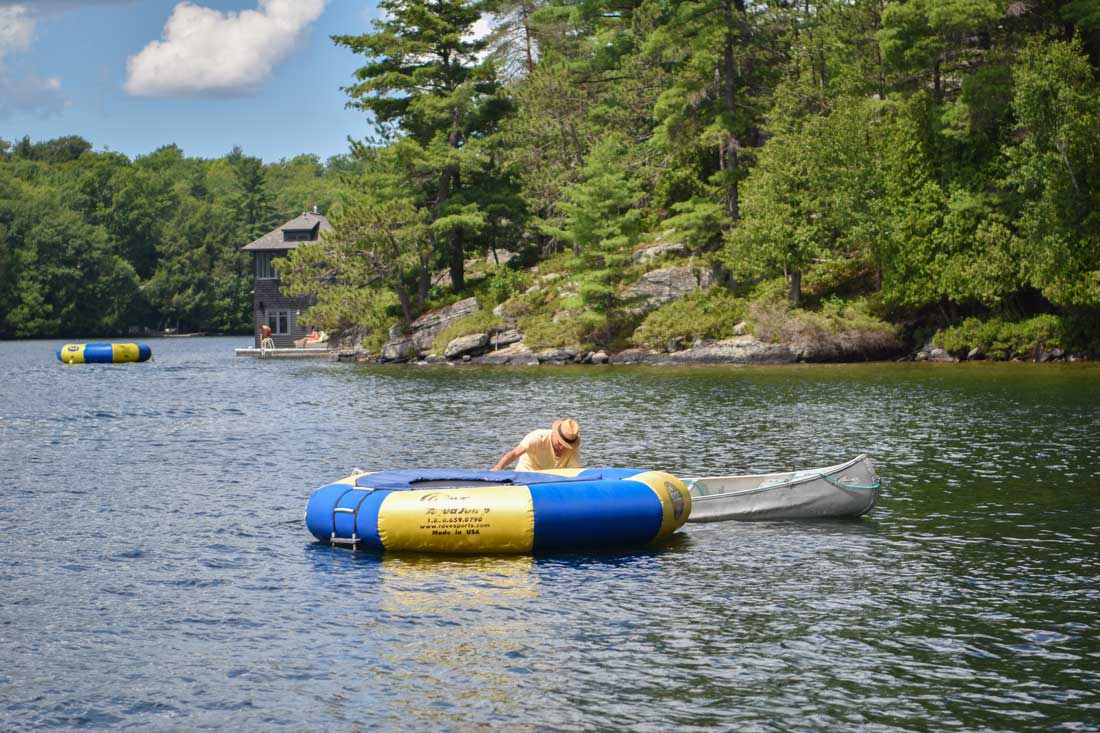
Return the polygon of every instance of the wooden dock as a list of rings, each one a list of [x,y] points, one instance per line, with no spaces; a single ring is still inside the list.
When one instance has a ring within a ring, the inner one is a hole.
[[[270,349],[250,348],[235,348],[235,355],[239,357],[274,358],[328,358],[331,349],[325,348],[274,348]]]

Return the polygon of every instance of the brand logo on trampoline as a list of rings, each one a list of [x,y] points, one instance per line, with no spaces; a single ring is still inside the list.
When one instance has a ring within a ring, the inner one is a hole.
[[[683,496],[679,489],[670,482],[666,481],[665,486],[669,493],[672,502],[675,520],[679,520],[683,513],[685,504]]]
[[[451,501],[470,501],[474,498],[469,495],[458,495],[442,493],[434,493],[427,493],[418,500],[421,502]]]

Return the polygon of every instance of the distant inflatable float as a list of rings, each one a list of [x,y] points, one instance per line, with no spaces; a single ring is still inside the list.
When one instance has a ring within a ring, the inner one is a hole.
[[[666,472],[619,468],[596,468],[527,472],[448,469],[399,470],[356,474],[315,490],[307,503],[306,522],[309,531],[322,542],[368,549],[474,554],[514,553],[519,554],[591,549],[623,549],[655,544],[669,537],[687,521],[692,506],[689,492],[678,478]]]
[[[135,343],[91,343],[89,344],[66,344],[60,347],[57,352],[57,358],[65,364],[143,362],[151,358],[151,350],[148,345]]]

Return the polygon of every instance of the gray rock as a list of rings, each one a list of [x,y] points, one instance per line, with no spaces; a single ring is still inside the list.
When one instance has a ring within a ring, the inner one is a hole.
[[[475,297],[471,297],[456,302],[449,305],[424,314],[415,320],[410,327],[411,332],[416,332],[445,326],[448,322],[467,316],[481,309]]]
[[[610,356],[609,361],[612,364],[639,364],[650,363],[646,361],[659,355],[645,349],[633,348],[621,351]]]
[[[562,347],[564,348],[553,348],[540,351],[536,353],[539,363],[555,363],[559,364],[572,362],[577,355],[577,351],[574,349]]]
[[[480,333],[459,337],[452,340],[447,346],[443,355],[448,359],[453,359],[461,357],[467,357],[476,352],[482,351],[489,343],[489,335],[484,333]]]
[[[957,362],[958,359],[942,348],[934,348],[928,355],[928,361],[945,362]]]
[[[367,353],[363,345],[368,337],[372,335],[371,331],[364,328],[354,327],[330,334],[329,344],[331,350],[349,350],[364,354]]]
[[[386,360],[386,354],[403,353],[409,349],[405,345],[406,341],[410,342],[412,351],[420,357],[426,357],[431,351],[431,345],[440,331],[447,327],[451,321],[466,317],[480,309],[475,298],[466,298],[456,303],[434,310],[419,317],[409,326],[410,336],[391,340],[382,347],[383,359]],[[390,361],[406,361],[402,359],[390,359]]]
[[[519,255],[517,253],[501,248],[491,248],[486,258],[486,263],[490,265],[502,265],[506,264]]]
[[[683,265],[649,271],[626,290],[624,295],[628,298],[641,300],[643,310],[656,308],[660,305],[681,298],[691,291],[708,288],[713,282],[713,274],[708,270],[696,270]]]
[[[760,342],[750,335],[713,342],[674,353],[665,354],[643,349],[630,349],[611,356],[610,364],[642,364],[665,365],[694,364],[778,364],[791,363],[797,360],[796,356],[786,345]]]
[[[591,359],[591,364],[604,364],[608,363],[609,359],[608,355],[602,350],[596,352],[592,354]]]
[[[632,256],[632,261],[636,263],[643,263],[648,262],[666,255],[679,256],[687,255],[689,251],[687,247],[678,242],[662,242],[649,245],[635,252]]]
[[[526,366],[539,364],[539,360],[532,350],[522,343],[514,343],[504,348],[481,355],[473,357],[472,362],[476,364]]]
[[[404,335],[403,324],[399,322],[390,326],[388,333],[388,338],[392,341],[400,339]]]
[[[496,349],[518,342],[522,340],[522,335],[516,329],[512,328],[495,333],[490,336],[489,345],[491,348]]]
[[[403,338],[391,341],[384,345],[381,350],[381,360],[384,362],[399,362],[408,361],[416,357],[416,350],[413,345],[411,337],[403,337]]]
[[[703,346],[696,347],[668,355],[669,363],[686,363],[771,364],[793,363],[797,358],[787,345],[761,342],[750,335],[717,341]]]
[[[571,320],[575,317],[575,313],[570,310],[561,311],[555,312],[551,319],[553,323],[559,323],[565,321],[567,322]]]
[[[330,358],[340,362],[351,362],[358,361],[366,353],[356,350],[348,349],[346,350],[335,350],[330,353]]]

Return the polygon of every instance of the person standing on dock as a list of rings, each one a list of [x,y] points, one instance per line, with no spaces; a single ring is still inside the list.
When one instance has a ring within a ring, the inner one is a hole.
[[[263,350],[273,349],[275,345],[272,338],[272,331],[269,325],[261,323],[259,331],[260,331],[259,348]]]
[[[571,418],[555,420],[550,429],[539,429],[529,432],[518,445],[507,453],[490,469],[496,471],[502,470],[518,459],[515,471],[537,471],[558,468],[580,468],[580,431],[578,422]]]

